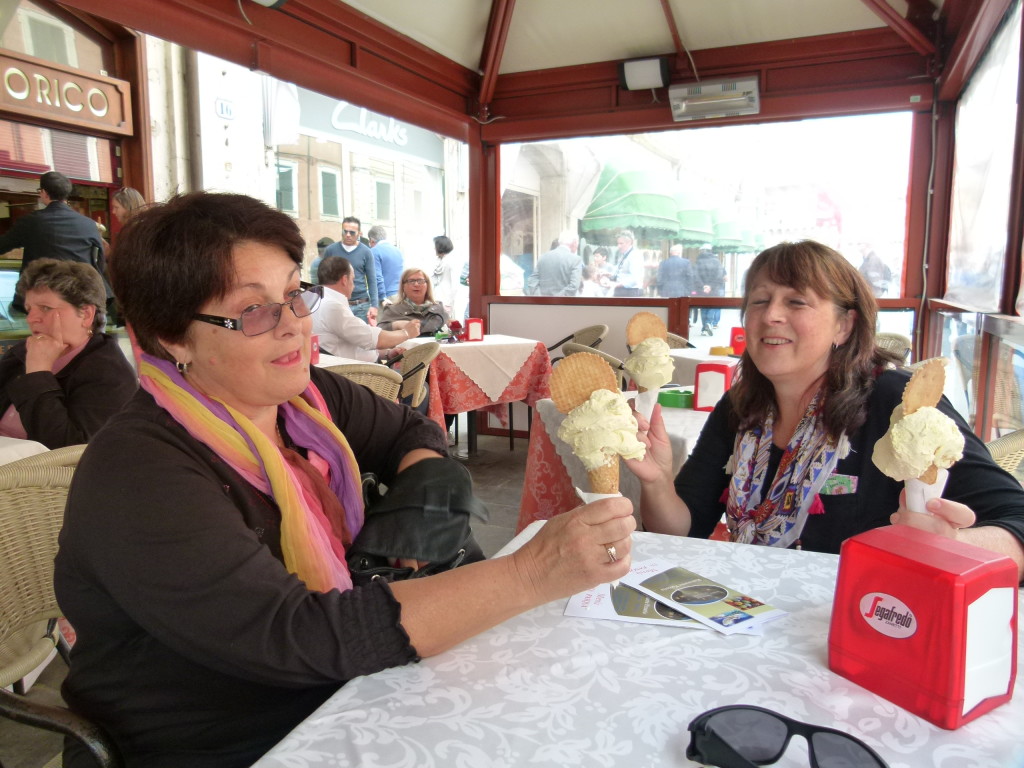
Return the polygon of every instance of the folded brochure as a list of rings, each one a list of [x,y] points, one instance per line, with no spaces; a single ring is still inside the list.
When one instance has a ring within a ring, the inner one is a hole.
[[[773,607],[757,599],[713,581],[665,560],[653,559],[634,563],[628,574],[621,579],[622,583],[703,624],[725,634],[741,632],[786,615],[785,611]]]
[[[698,629],[707,629],[695,620],[633,588],[622,584],[615,586],[608,584],[601,584],[594,588],[577,594],[569,598],[564,611],[565,616],[596,619],[610,619],[636,623],[665,625]]]

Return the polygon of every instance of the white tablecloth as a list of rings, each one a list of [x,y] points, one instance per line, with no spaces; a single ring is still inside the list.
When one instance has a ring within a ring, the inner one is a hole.
[[[713,355],[706,352],[692,349],[670,349],[669,355],[673,358],[674,368],[672,383],[682,386],[692,387],[695,383],[695,374],[697,365],[702,362],[717,362],[735,366],[740,360],[729,356]]]
[[[536,347],[538,341],[516,337],[497,334],[486,334],[482,341],[442,344],[441,351],[446,356],[493,401],[497,401],[521,369]],[[410,339],[399,346],[404,347],[414,346],[432,340],[428,337]]]
[[[827,634],[838,556],[643,533],[634,534],[635,558],[663,557],[785,610],[789,615],[766,626],[763,637],[563,617],[564,599],[518,616],[436,657],[350,681],[256,765],[260,768],[320,768],[324,766],[372,766],[376,768],[517,768],[521,766],[631,768],[696,765],[685,758],[689,721],[709,708],[736,703],[760,705],[800,720],[838,728],[865,740],[894,768],[1020,768],[1024,763],[1024,697],[1019,692],[1014,700],[954,732],[940,729],[835,674],[827,669]],[[807,768],[808,761],[801,739],[796,738],[776,766]]]
[[[373,364],[363,360],[353,359],[331,355],[321,352],[318,362],[314,365],[318,367],[330,367],[338,365],[343,365],[356,364],[360,365]]]
[[[49,449],[46,446],[38,442],[34,441],[3,436],[0,436],[0,464],[6,464],[30,456],[45,452]]]
[[[662,414],[673,450],[673,475],[677,473],[687,458],[689,449],[694,445],[710,413],[688,409],[662,407]],[[545,399],[537,402],[536,411],[543,423],[546,431],[574,486],[585,491],[590,490],[587,473],[582,463],[572,452],[569,446],[556,435],[565,417],[555,406],[553,400]],[[631,499],[635,509],[639,514],[640,482],[625,466],[620,466],[620,478],[619,489],[621,494]],[[630,391],[627,396],[636,395]]]

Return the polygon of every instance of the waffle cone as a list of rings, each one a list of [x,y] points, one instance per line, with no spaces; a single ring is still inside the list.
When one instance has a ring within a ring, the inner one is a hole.
[[[946,360],[942,358],[933,358],[924,363],[914,371],[904,390],[902,398],[905,416],[911,414],[923,407],[936,407],[943,393],[945,378],[945,370]]]
[[[937,481],[939,468],[933,464],[918,478],[921,482],[929,485]]]
[[[619,492],[619,464],[618,459],[616,456],[612,461],[593,470],[588,470],[588,475],[591,491],[592,493],[615,494]]]
[[[667,340],[667,328],[661,318],[650,312],[637,312],[628,322],[626,328],[627,343],[634,348],[647,338],[655,337]]]
[[[602,357],[586,352],[578,352],[564,358],[554,367],[549,381],[552,399],[560,412],[567,413],[587,401],[596,389],[605,389],[614,392],[619,391],[617,378],[611,367]]]

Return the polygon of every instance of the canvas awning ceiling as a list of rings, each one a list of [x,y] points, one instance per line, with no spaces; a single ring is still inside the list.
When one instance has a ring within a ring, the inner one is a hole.
[[[660,172],[656,169],[620,169],[611,164],[606,164],[602,169],[592,200],[580,224],[582,232],[615,229],[630,229],[640,238],[675,237],[679,226],[676,214],[676,202],[670,190],[674,187],[674,182],[667,172]]]

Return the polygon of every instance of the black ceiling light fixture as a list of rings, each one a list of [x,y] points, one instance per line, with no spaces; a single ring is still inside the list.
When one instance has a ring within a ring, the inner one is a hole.
[[[620,86],[627,90],[640,90],[662,88],[669,84],[670,72],[669,57],[655,57],[624,61],[619,64],[619,76]]]

